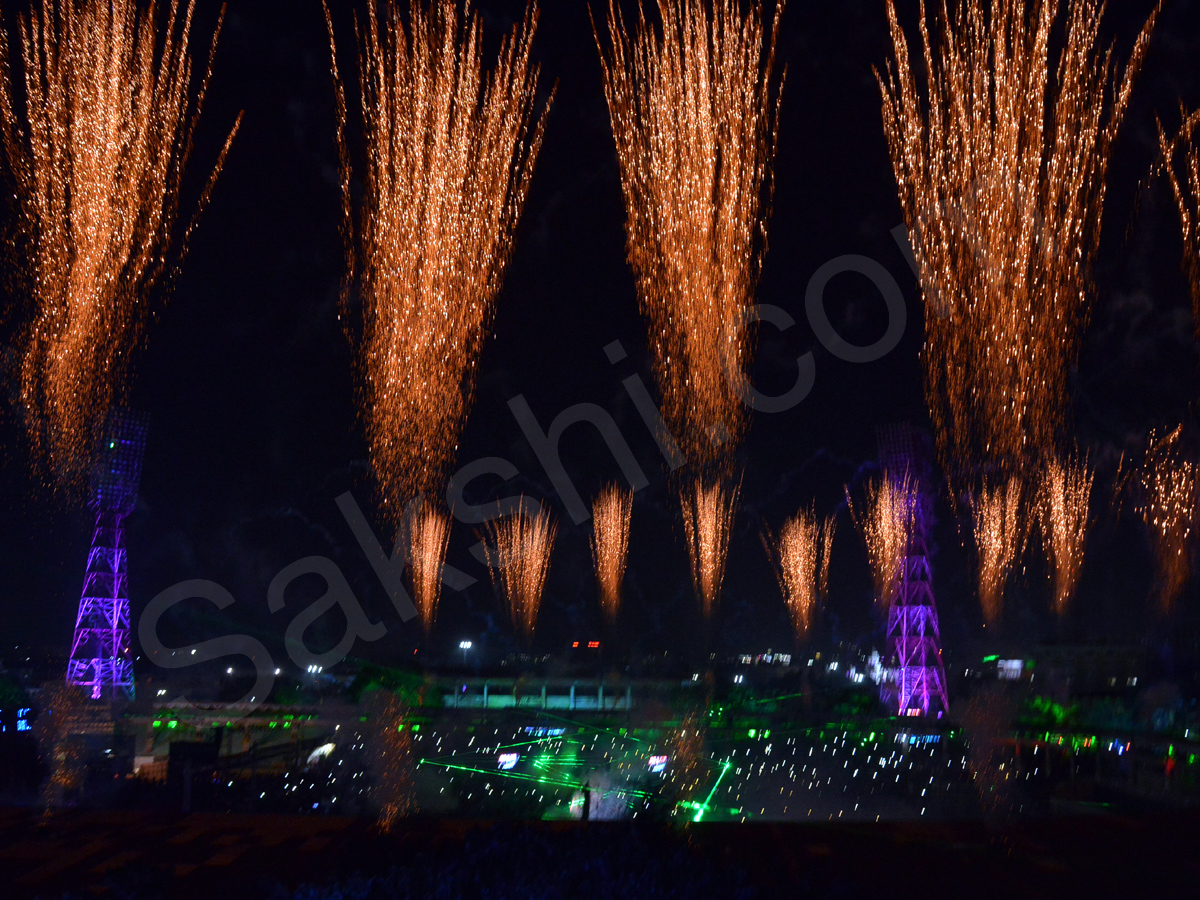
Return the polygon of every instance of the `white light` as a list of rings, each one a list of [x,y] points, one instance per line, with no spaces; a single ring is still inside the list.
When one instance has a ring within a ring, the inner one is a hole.
[[[231,668],[227,668],[227,674],[231,674],[233,673],[233,669],[230,667]]]
[[[468,640],[460,641],[459,648],[463,650],[467,650],[471,649],[473,645],[472,642]]]

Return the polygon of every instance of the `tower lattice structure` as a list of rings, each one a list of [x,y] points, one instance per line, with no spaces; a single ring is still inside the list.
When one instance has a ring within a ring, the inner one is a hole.
[[[928,455],[918,435],[909,425],[881,428],[879,434],[880,457],[885,477],[908,484],[909,526],[906,552],[894,579],[888,609],[887,638],[889,646],[888,668],[893,672],[893,681],[884,683],[884,700],[895,704],[899,715],[929,715],[933,707],[940,703],[941,711],[948,710],[945,674],[941,656],[939,625],[927,547],[927,531],[932,515],[929,487]]]
[[[96,516],[67,674],[67,683],[88,689],[91,699],[115,699],[122,694],[131,699],[134,693],[134,675],[130,647],[130,609],[127,579],[127,560],[124,536],[124,521],[136,506],[148,422],[144,415],[125,409],[116,409],[110,415],[93,478],[91,500]]]

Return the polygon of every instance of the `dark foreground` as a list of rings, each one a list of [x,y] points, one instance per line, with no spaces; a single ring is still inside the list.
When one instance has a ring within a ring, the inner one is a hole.
[[[1200,876],[1200,858],[1194,853],[1200,814],[1168,814],[1134,820],[1107,814],[1039,820],[991,830],[980,824],[782,825],[691,825],[685,829],[615,823],[475,823],[447,820],[412,820],[381,836],[365,821],[341,818],[199,814],[184,816],[138,811],[64,812],[45,822],[27,810],[0,810],[0,895],[6,898],[112,897],[122,900],[237,900],[250,897],[267,900],[381,900],[385,898],[486,898],[490,900],[585,897],[656,898],[792,897],[835,898],[1020,898],[1189,896]]]

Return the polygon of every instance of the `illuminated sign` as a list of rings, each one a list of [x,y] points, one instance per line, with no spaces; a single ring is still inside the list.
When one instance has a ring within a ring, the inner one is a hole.
[[[1002,659],[997,661],[997,675],[1000,680],[1019,680],[1022,676],[1024,665],[1023,660],[1019,659]]]
[[[520,754],[516,753],[505,753],[498,756],[498,768],[505,771],[514,769],[520,758]]]
[[[649,768],[652,773],[660,774],[664,772],[669,761],[669,756],[651,756],[649,762]]]

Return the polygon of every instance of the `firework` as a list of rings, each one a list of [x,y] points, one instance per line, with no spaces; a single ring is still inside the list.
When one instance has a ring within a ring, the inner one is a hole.
[[[818,600],[827,594],[828,568],[834,530],[834,519],[827,519],[822,523],[812,511],[802,511],[784,524],[772,551],[776,567],[776,577],[790,613],[797,636],[802,639],[806,636],[812,623]]]
[[[1184,126],[1176,140],[1168,143],[1165,132],[1159,122],[1159,134],[1162,162],[1173,190],[1179,212],[1184,244],[1184,263],[1191,282],[1195,318],[1197,330],[1200,335],[1200,146],[1191,143],[1192,136],[1200,122],[1200,110],[1190,116],[1184,116]],[[1186,148],[1183,160],[1183,174],[1179,173],[1175,167],[1174,158],[1180,147]]]
[[[601,492],[593,506],[593,518],[594,528],[591,544],[597,579],[600,585],[601,605],[606,619],[610,624],[616,621],[621,603],[621,591],[627,560],[633,496],[631,492],[624,491],[615,485],[610,485]]]
[[[408,815],[414,809],[413,758],[411,732],[407,727],[407,708],[394,692],[375,688],[367,697],[364,704],[368,726],[368,734],[365,742],[372,781],[372,796],[378,809],[378,826],[385,832],[390,831],[397,819]]]
[[[531,642],[541,603],[557,528],[548,510],[539,506],[539,512],[531,514],[523,506],[517,513],[489,523],[489,533],[494,547],[491,554],[491,569],[494,585],[503,598],[514,626],[526,643]]]
[[[1042,471],[1042,483],[1039,493],[1038,513],[1043,545],[1054,581],[1054,611],[1060,616],[1065,615],[1078,584],[1084,557],[1087,533],[1091,524],[1090,501],[1094,475],[1085,462],[1065,463],[1054,460]]]
[[[56,809],[73,803],[77,792],[82,788],[87,772],[85,734],[103,733],[106,725],[111,734],[111,717],[107,723],[102,720],[109,710],[91,708],[84,692],[74,686],[56,683],[44,687],[41,698],[42,704],[33,726],[33,733],[48,774],[42,789],[42,802],[44,814],[49,815]]]
[[[853,519],[865,541],[877,599],[885,612],[890,606],[908,549],[915,522],[916,505],[918,501],[917,488],[913,481],[906,475],[896,478],[886,475],[880,481],[869,484],[865,492],[865,508],[856,509],[847,489],[846,498]]]
[[[1002,487],[990,488],[986,483],[973,504],[974,537],[978,558],[978,593],[986,625],[996,626],[1000,619],[1007,580],[1023,547],[1023,533],[1021,520],[1020,487],[1014,478]]]
[[[1089,297],[1088,274],[1100,237],[1108,160],[1158,13],[1151,14],[1123,71],[1098,36],[1104,6],[1100,0],[1068,0],[1061,49],[1053,50],[1061,0],[964,0],[952,18],[946,3],[933,28],[922,10],[923,93],[892,0],[887,2],[896,61],[879,77],[885,129],[926,304],[925,387],[943,458],[954,471],[970,470],[981,461],[993,470],[1018,471],[1022,462],[1051,454],[1064,428],[1068,377],[1086,323]]]
[[[139,10],[136,0],[40,0],[18,26],[23,79],[14,90],[7,35],[0,27],[0,137],[13,185],[20,241],[11,257],[31,306],[30,324],[22,339],[20,401],[35,454],[62,488],[77,489],[84,483],[112,403],[123,389],[133,354],[141,342],[149,315],[148,293],[172,268],[167,256],[179,209],[179,192],[212,65],[203,70],[195,97],[189,42],[193,5],[169,2],[163,28],[154,2]],[[197,213],[204,208],[237,128],[235,122],[199,201]],[[195,217],[179,245],[185,250]]]
[[[442,568],[448,544],[450,529],[450,518],[427,502],[415,503],[406,521],[405,534],[408,550],[415,601],[425,632],[429,633],[433,627],[441,594]]]
[[[1184,457],[1180,445],[1182,427],[1165,436],[1151,432],[1141,477],[1141,495],[1138,511],[1149,531],[1158,569],[1160,601],[1163,610],[1168,611],[1189,579],[1198,516],[1197,493],[1200,472],[1196,463]]]
[[[695,593],[705,620],[710,621],[720,595],[731,529],[739,492],[739,488],[727,489],[719,483],[708,485],[696,483],[691,490],[685,490],[681,496],[684,526]]]
[[[718,466],[745,430],[745,413],[735,385],[750,355],[745,324],[765,249],[765,222],[778,115],[778,92],[773,89],[776,40],[784,3],[779,2],[769,32],[760,2],[752,2],[744,18],[738,0],[715,0],[711,5],[697,0],[658,0],[661,29],[654,29],[642,10],[633,36],[616,6],[610,2],[607,52],[597,31],[603,66],[604,86],[619,159],[627,213],[627,253],[636,278],[641,309],[651,322],[651,343],[666,421],[692,461],[704,467]]]
[[[701,780],[706,773],[704,764],[706,760],[705,750],[706,738],[705,716],[701,710],[691,709],[684,714],[678,726],[667,732],[667,750],[670,760],[666,778],[666,793],[675,803],[673,814],[677,815],[688,808],[698,794]]]
[[[452,461],[473,392],[475,368],[507,262],[541,142],[545,112],[534,114],[538,71],[529,58],[538,16],[536,6],[529,6],[523,24],[503,39],[495,67],[485,73],[480,20],[469,1],[434,0],[428,12],[420,0],[412,0],[406,26],[396,5],[369,0],[367,25],[360,34],[359,76],[366,162],[355,169],[348,147],[345,95],[337,68],[332,22],[326,8],[338,102],[347,269],[343,310],[349,322],[352,290],[362,299],[361,335],[356,335],[361,396],[371,459],[386,506],[396,515],[412,498],[437,491]],[[361,181],[363,194],[358,204],[352,187]]]

